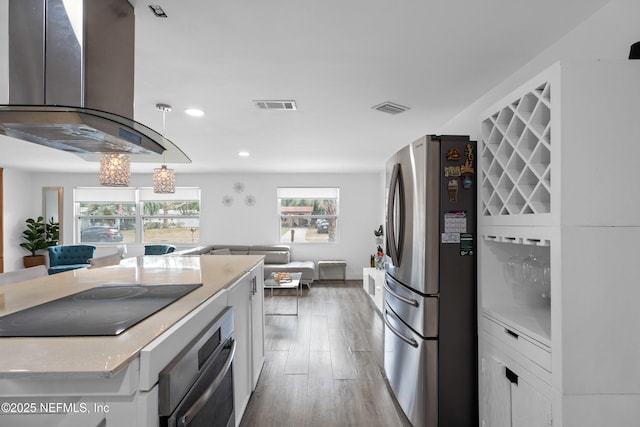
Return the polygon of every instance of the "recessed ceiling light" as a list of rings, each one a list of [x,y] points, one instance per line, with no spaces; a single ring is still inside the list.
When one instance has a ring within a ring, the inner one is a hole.
[[[201,117],[204,115],[204,111],[201,110],[196,108],[188,108],[184,110],[186,114],[195,117]]]
[[[242,157],[246,157],[250,156],[250,153],[247,151],[240,151],[239,153],[238,151],[238,156]]]

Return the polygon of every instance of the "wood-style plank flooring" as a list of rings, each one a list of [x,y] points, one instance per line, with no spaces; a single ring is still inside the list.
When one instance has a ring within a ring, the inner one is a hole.
[[[386,427],[404,427],[410,425],[393,399],[382,376],[383,322],[362,288],[362,281],[334,282],[325,281],[314,283],[309,291],[305,286],[299,301],[299,316],[265,316],[265,364],[256,389],[251,398],[241,423],[242,427],[296,426],[339,427],[349,426]],[[265,293],[265,312],[295,312],[295,299],[276,292],[272,298],[268,289]]]

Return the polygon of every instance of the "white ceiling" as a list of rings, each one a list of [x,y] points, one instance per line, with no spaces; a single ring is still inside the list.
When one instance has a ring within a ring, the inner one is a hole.
[[[172,104],[174,110],[166,115],[166,135],[191,158],[192,164],[169,164],[178,172],[356,172],[381,170],[386,159],[398,148],[427,133],[435,132],[440,126],[603,6],[610,0],[400,0],[325,0],[318,3],[298,0],[130,0],[136,9],[136,51],[135,120],[162,132],[162,113],[155,109],[157,103]],[[74,155],[0,136],[0,166],[52,171],[97,172],[98,164],[85,161]],[[255,108],[254,99],[291,99],[297,101],[297,111],[264,111]],[[395,116],[375,111],[370,107],[388,100],[411,108],[406,112]],[[204,109],[205,117],[195,119],[182,113],[187,106]],[[169,18],[155,18],[147,6],[152,3],[161,5]],[[151,164],[132,164],[132,172],[151,172]],[[1,53],[6,53],[6,29],[0,33]],[[0,17],[6,19],[6,0],[0,0]],[[245,159],[236,154],[242,149],[251,152]],[[0,78],[6,78],[5,66],[0,71]]]

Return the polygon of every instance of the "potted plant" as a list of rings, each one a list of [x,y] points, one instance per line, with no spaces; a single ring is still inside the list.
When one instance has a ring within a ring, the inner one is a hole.
[[[48,247],[57,245],[59,241],[59,228],[60,230],[59,222],[55,221],[52,216],[45,225],[45,238],[47,246]]]
[[[373,231],[376,238],[376,243],[378,244],[382,244],[383,242],[383,236],[384,234],[383,229],[383,225],[380,225],[378,229]]]
[[[26,221],[26,228],[22,234],[22,239],[25,241],[19,245],[24,248],[32,254],[23,257],[23,263],[26,268],[41,265],[45,265],[45,256],[37,253],[37,251],[44,249],[48,247],[47,240],[47,235],[46,228],[43,217],[39,216],[37,219],[29,218]]]

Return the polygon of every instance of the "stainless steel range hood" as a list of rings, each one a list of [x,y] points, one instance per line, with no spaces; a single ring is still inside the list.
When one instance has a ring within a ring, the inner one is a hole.
[[[74,153],[89,160],[95,160],[95,153],[124,153],[150,155],[163,153],[170,142],[157,132],[133,120],[134,72],[134,28],[135,24],[133,7],[125,0],[9,0],[9,105],[0,105],[0,134]]]

